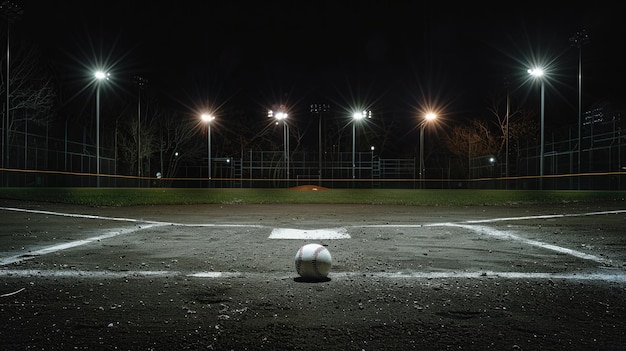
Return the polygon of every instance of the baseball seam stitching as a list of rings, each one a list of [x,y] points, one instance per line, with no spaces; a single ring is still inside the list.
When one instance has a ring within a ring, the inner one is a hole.
[[[312,261],[312,266],[317,277],[321,277],[322,275],[319,270],[317,266],[317,258],[320,252],[326,249],[324,248],[326,247],[320,246],[314,251]]]
[[[301,265],[303,257],[303,248],[301,247],[298,251],[298,260],[296,260],[296,269],[297,273],[301,275]]]

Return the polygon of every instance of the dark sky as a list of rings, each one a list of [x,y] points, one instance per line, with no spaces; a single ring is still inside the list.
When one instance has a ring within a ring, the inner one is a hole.
[[[417,106],[436,105],[452,118],[468,118],[486,115],[487,102],[495,90],[502,88],[506,77],[520,100],[539,96],[537,85],[529,85],[526,70],[534,63],[547,62],[546,109],[557,109],[560,119],[573,122],[577,115],[578,50],[570,46],[569,38],[585,27],[592,39],[583,48],[583,82],[586,102],[607,98],[622,104],[626,95],[623,82],[626,75],[626,19],[618,4],[587,3],[584,8],[558,6],[540,2],[534,5],[530,2],[503,2],[495,8],[469,1],[460,6],[452,2],[380,1],[133,1],[101,0],[78,1],[21,1],[24,13],[14,30],[38,43],[68,89],[80,89],[97,63],[107,66],[116,86],[129,86],[133,76],[139,74],[148,80],[148,87],[174,108],[190,110],[207,103],[225,108],[250,108],[253,114],[279,103],[289,105],[296,114],[307,114],[310,103],[327,102],[339,109],[358,107],[371,109],[376,113],[411,118]]]

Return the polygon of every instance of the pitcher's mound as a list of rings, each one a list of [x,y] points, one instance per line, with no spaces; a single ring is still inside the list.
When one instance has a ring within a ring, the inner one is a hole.
[[[329,190],[329,188],[319,186],[315,185],[301,185],[303,186],[298,186],[290,188],[292,190],[307,190],[311,191],[324,190]]]

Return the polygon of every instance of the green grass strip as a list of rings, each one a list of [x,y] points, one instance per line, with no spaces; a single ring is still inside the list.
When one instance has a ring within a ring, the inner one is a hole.
[[[235,204],[358,204],[381,205],[434,206],[500,206],[526,204],[613,201],[619,202],[626,200],[626,191],[547,190],[469,190],[465,189],[445,190],[415,189],[348,189],[308,190],[249,188],[216,188],[212,189],[184,188],[0,188],[0,198],[7,199],[42,202],[117,207],[147,205]]]

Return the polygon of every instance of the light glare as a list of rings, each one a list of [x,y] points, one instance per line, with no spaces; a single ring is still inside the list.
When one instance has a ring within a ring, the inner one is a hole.
[[[99,80],[107,79],[108,81],[109,74],[102,71],[99,71],[95,72],[95,78]]]
[[[540,68],[536,68],[532,69],[528,69],[528,73],[536,77],[542,77],[544,74],[544,70]]]
[[[268,117],[273,118],[274,118],[277,120],[283,120],[287,118],[288,116],[288,114],[287,113],[278,111],[275,114],[273,110],[268,110]]]
[[[367,110],[369,111],[357,112],[356,111],[353,115],[353,119],[358,120],[360,120],[366,118],[371,118],[371,111]]]
[[[215,117],[213,115],[207,114],[206,113],[201,115],[201,119],[206,122],[209,122],[215,119]]]

